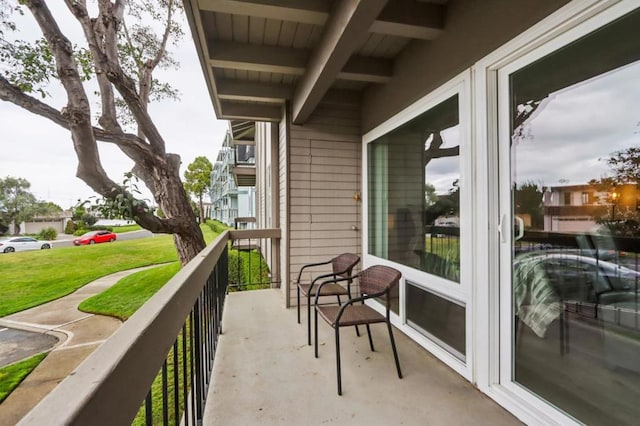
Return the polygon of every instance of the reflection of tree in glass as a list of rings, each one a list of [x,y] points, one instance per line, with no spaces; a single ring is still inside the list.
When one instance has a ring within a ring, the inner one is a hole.
[[[520,215],[529,215],[531,219],[531,226],[535,229],[541,229],[544,224],[543,197],[543,187],[542,182],[536,182],[529,180],[519,184],[514,184],[513,193],[514,200],[515,214]]]
[[[432,159],[436,158],[453,157],[459,155],[459,146],[457,146],[446,148],[441,148],[444,142],[440,131],[433,132],[429,131],[428,135],[425,139],[425,145],[424,166],[426,167]]]
[[[459,215],[459,187],[457,179],[452,183],[452,187],[447,195],[435,195],[436,200],[432,205],[427,205],[424,211],[425,215],[425,224],[432,225],[439,216],[455,216]]]
[[[589,183],[601,194],[606,194],[604,200],[602,195],[598,197],[598,201],[609,204],[611,211],[604,215],[596,218],[597,223],[603,225],[605,229],[613,235],[628,236],[638,236],[640,232],[640,198],[638,190],[640,183],[640,147],[632,147],[614,152],[605,160],[613,172],[613,176],[593,179]]]
[[[435,186],[429,183],[425,183],[425,202],[426,206],[430,206],[434,205],[437,201],[438,199],[438,195],[437,197]]]

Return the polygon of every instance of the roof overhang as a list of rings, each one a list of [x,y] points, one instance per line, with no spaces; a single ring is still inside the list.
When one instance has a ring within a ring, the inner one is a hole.
[[[323,99],[335,92],[353,92],[350,97],[359,97],[360,92],[370,84],[385,84],[392,76],[394,59],[411,39],[432,40],[444,30],[446,0],[184,0],[185,8],[216,114],[218,118],[236,121],[279,121],[283,118],[282,106],[287,102],[291,105],[292,122],[304,123]]]

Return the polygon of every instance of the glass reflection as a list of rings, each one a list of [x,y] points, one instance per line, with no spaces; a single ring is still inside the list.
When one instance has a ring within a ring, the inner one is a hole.
[[[460,283],[460,267],[459,250],[460,245],[459,158],[460,132],[458,106],[458,96],[456,95],[389,133],[369,144],[369,253]]]
[[[640,13],[637,11],[511,75],[512,123],[512,204],[514,219],[513,264],[513,374],[516,381],[583,422],[591,424],[636,424],[640,409],[636,402],[640,396],[640,190],[640,120],[637,107],[640,103],[640,38],[636,36],[640,23]]]

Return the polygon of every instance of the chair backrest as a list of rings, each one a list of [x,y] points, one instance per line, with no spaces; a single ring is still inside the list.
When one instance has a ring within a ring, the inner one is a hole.
[[[384,292],[388,295],[389,291],[396,285],[398,284],[402,274],[397,270],[393,268],[381,265],[375,265],[360,271],[359,278],[360,292],[363,294],[375,294]]]
[[[343,253],[336,257],[331,260],[333,273],[338,276],[345,278],[351,276],[353,268],[359,263],[360,257],[354,254],[348,253]]]

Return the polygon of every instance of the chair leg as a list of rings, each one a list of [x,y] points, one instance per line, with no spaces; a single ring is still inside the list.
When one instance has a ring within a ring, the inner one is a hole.
[[[339,326],[335,326],[335,336],[336,344],[335,342],[336,350],[337,375],[337,385],[338,395],[342,395],[341,376],[341,371],[340,348]]]
[[[369,341],[371,350],[372,352],[375,351],[374,349],[371,332],[370,329],[370,325],[368,324],[366,324],[366,327]]]
[[[308,344],[310,347],[311,343],[311,293],[309,290],[309,294],[307,296],[307,318],[308,322],[307,326],[308,338]]]
[[[300,288],[301,287],[297,286],[297,321],[299,325],[301,323],[300,308]]]
[[[358,325],[353,326],[355,327],[357,337],[360,337],[360,333],[359,330]]]
[[[318,318],[317,309],[314,308],[314,350],[315,358],[318,358]]]
[[[402,379],[402,375],[398,356],[392,331],[392,327],[389,321],[387,319],[387,325],[389,333],[392,348],[398,375],[399,378]]]

